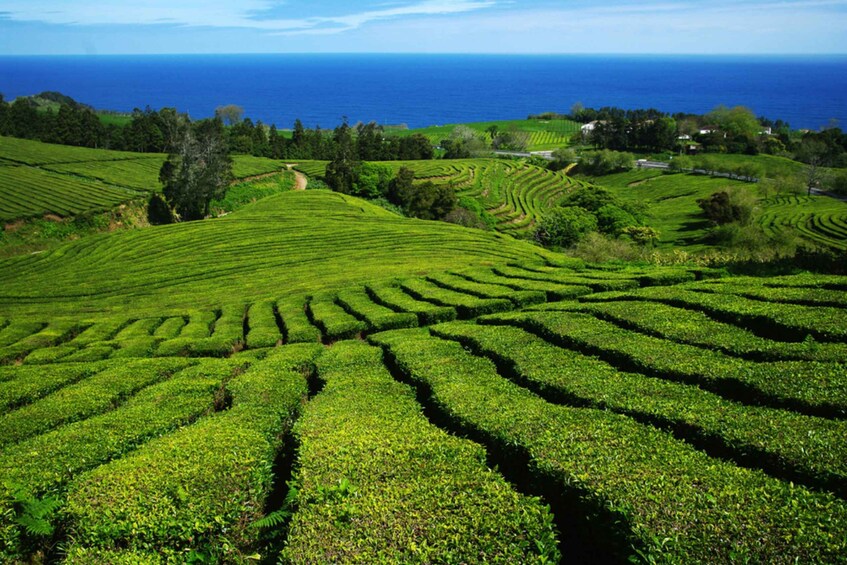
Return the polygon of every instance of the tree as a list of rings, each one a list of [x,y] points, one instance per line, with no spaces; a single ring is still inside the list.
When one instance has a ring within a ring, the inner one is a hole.
[[[597,231],[598,226],[597,219],[594,214],[580,207],[570,206],[554,208],[544,215],[539,223],[535,233],[536,240],[543,245],[551,247],[571,247],[580,241],[586,234]]]
[[[230,126],[234,125],[240,122],[242,117],[244,114],[244,109],[238,105],[232,104],[217,107],[215,111],[215,117],[220,119],[226,124]]]
[[[805,163],[806,167],[804,176],[808,194],[811,195],[813,189],[819,188],[824,175],[823,163],[827,148],[826,144],[822,141],[815,139],[807,138],[802,141],[796,153],[797,159]]]
[[[391,167],[383,164],[365,162],[360,165],[355,173],[355,178],[352,185],[351,194],[369,199],[384,197],[388,194],[390,183],[392,179],[393,172]]]
[[[555,171],[561,170],[566,168],[579,160],[575,150],[565,147],[556,148],[552,153],[553,160],[548,164],[548,169]]]
[[[734,223],[741,225],[749,224],[753,214],[754,200],[748,193],[735,190],[727,190],[714,193],[708,198],[696,200],[698,204],[708,219],[715,225],[719,226]]]
[[[209,206],[212,200],[223,198],[232,179],[232,161],[225,142],[222,122],[218,119],[199,122],[188,128],[160,170],[160,180],[164,186],[163,194],[170,207],[175,211],[176,218],[183,221],[201,219],[209,215]]]
[[[356,149],[352,134],[352,129],[345,118],[342,124],[335,129],[333,138],[336,148],[334,157],[327,166],[324,178],[327,184],[332,190],[346,194],[352,193],[357,170],[359,166],[359,162],[356,157]]]

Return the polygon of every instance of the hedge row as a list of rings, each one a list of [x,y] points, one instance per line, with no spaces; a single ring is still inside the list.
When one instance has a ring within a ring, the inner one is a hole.
[[[39,322],[28,322],[14,321],[0,331],[0,348],[4,348],[18,342],[23,339],[40,331],[44,328],[46,324]]]
[[[33,402],[65,386],[89,377],[107,367],[104,363],[90,363],[76,364],[66,363],[47,367],[15,367],[16,377],[0,382],[0,412],[4,412]]]
[[[382,350],[364,344],[347,342],[336,345],[319,359],[318,372],[326,387],[309,404],[295,429],[300,445],[295,478],[298,506],[281,560],[288,563],[550,563],[559,558],[549,512],[538,500],[517,494],[498,474],[488,471],[484,450],[474,443],[450,435],[428,423],[410,387],[395,382],[382,363]]]
[[[353,338],[369,329],[368,324],[358,319],[344,310],[340,305],[336,304],[334,295],[326,294],[314,296],[308,304],[308,313],[312,321],[321,331],[325,339],[329,341],[334,341]]]
[[[214,408],[216,394],[241,364],[227,360],[203,360],[196,366],[182,370],[170,380],[147,388],[116,410],[65,426],[7,448],[0,457],[0,482],[6,489],[16,485],[25,487],[31,494],[39,497],[46,493],[62,494],[65,484],[81,473],[130,452],[150,438],[158,436],[189,423]],[[22,558],[26,537],[19,527],[9,522],[13,514],[8,513],[8,493],[4,491],[0,514],[0,538],[0,556],[10,560]],[[49,457],[33,457],[34,453],[49,454]]]
[[[46,347],[34,350],[23,359],[23,364],[46,364],[53,363],[77,352],[77,347],[70,345],[57,345],[59,346]]]
[[[118,549],[157,554],[178,562],[186,561],[191,553],[219,562],[233,562],[255,539],[254,521],[262,516],[265,500],[272,487],[272,467],[284,435],[300,410],[308,391],[305,369],[321,350],[316,344],[291,346],[278,349],[229,383],[233,404],[231,409],[149,442],[132,454],[96,469],[79,478],[69,490],[67,512],[71,519],[70,536],[80,548],[111,551]]]
[[[777,360],[842,361],[847,360],[847,343],[821,343],[813,341],[797,342],[780,342],[763,338],[743,328],[715,320],[701,312],[658,303],[624,301],[576,304],[549,304],[538,309],[550,309],[588,312],[600,318],[646,334],[686,344],[718,350],[731,355],[760,360]]]
[[[94,344],[79,350],[61,359],[63,363],[76,362],[93,362],[103,360],[109,358],[112,354],[115,348],[110,344],[105,343],[101,344]]]
[[[186,360],[172,359],[149,360],[145,359],[116,366],[64,388],[0,417],[0,446],[6,446],[45,432],[61,425],[93,416],[111,409],[144,388],[168,378],[175,372],[190,365]]]
[[[97,342],[109,341],[115,337],[131,321],[127,320],[106,320],[108,321],[98,322],[86,329],[69,342],[68,344],[82,348]]]
[[[760,466],[814,485],[847,493],[847,421],[818,418],[775,409],[738,404],[696,387],[630,373],[622,373],[600,360],[557,347],[518,328],[452,323],[432,327],[432,332],[439,337],[458,341],[478,353],[489,357],[511,377],[547,398],[624,413],[645,421],[669,427],[700,444],[725,452],[749,465]]]
[[[123,341],[113,341],[112,343],[118,346],[112,353],[110,357],[116,359],[121,358],[125,359],[132,358],[143,358],[152,357],[157,350],[159,342],[154,336],[140,336],[139,337],[129,338]],[[157,354],[160,356],[170,356],[174,353],[165,354]]]
[[[26,336],[10,345],[0,348],[0,363],[9,363],[22,359],[35,350],[60,344],[70,339],[85,328],[77,322],[73,321],[58,321],[51,324],[37,332]],[[14,328],[14,323],[7,330]],[[27,328],[19,327],[30,330],[33,326]]]
[[[196,326],[192,327],[193,320],[187,324],[178,338],[162,342],[155,351],[156,355],[162,357],[180,356],[201,357],[224,357],[242,349],[244,345],[244,330],[245,306],[241,304],[224,306],[220,316],[213,322],[213,329],[211,337],[190,337],[185,334],[202,333],[203,323],[209,318],[203,318]]]
[[[438,306],[431,303],[413,298],[398,287],[393,285],[369,285],[366,290],[371,298],[377,303],[396,311],[413,313],[417,316],[419,325],[424,326],[456,319],[457,313],[454,308],[445,306]]]
[[[481,315],[512,310],[515,306],[509,299],[483,299],[459,292],[445,289],[422,279],[407,279],[401,282],[401,288],[416,299],[430,302],[442,306],[454,308],[461,319],[474,318]]]
[[[118,332],[113,339],[118,342],[131,341],[140,338],[151,337],[156,329],[162,324],[163,320],[160,316],[155,318],[147,318],[136,320]]]
[[[285,327],[285,333],[286,343],[292,344],[297,343],[314,343],[321,340],[321,334],[319,329],[312,324],[307,315],[306,310],[306,301],[302,298],[294,297],[279,301],[276,306]]]
[[[270,301],[261,301],[251,305],[248,312],[249,332],[247,336],[247,345],[251,348],[257,348],[274,347],[282,343],[283,339],[276,318],[276,314],[275,305]]]
[[[523,279],[555,284],[577,286],[587,286],[596,292],[607,291],[616,291],[634,289],[640,286],[637,280],[630,278],[595,278],[583,276],[579,273],[557,272],[559,271],[541,272],[515,267],[494,267],[493,272],[498,275],[519,281]]]
[[[456,275],[448,274],[440,274],[426,277],[427,280],[440,287],[481,298],[502,298],[510,300],[518,307],[523,307],[546,302],[547,297],[546,292],[531,290],[516,290],[507,286],[496,284],[475,282]]]
[[[769,303],[733,295],[703,293],[677,288],[652,287],[621,295],[601,295],[583,298],[587,301],[603,301],[611,299],[644,300],[661,302],[675,306],[702,311],[717,319],[744,327],[778,340],[802,341],[810,336],[819,341],[843,342],[847,335],[847,309],[827,307],[811,307],[798,305]]]
[[[689,290],[704,291],[722,294],[733,294],[767,302],[795,304],[809,306],[826,306],[838,308],[847,308],[847,291],[813,288],[781,287],[773,287],[765,286],[763,281],[759,282],[745,278],[740,280],[730,279],[726,281],[717,281],[688,286]]]
[[[375,303],[363,288],[342,291],[338,294],[337,301],[346,311],[357,318],[366,322],[371,331],[382,331],[394,329],[418,327],[418,316],[410,312],[397,312],[385,306]]]
[[[482,323],[501,325],[514,325],[535,332],[555,343],[596,355],[626,369],[672,380],[677,380],[701,386],[724,396],[741,399],[747,402],[786,407],[813,414],[829,417],[843,417],[847,412],[847,378],[842,365],[835,363],[788,361],[758,363],[728,356],[720,353],[632,332],[586,314],[566,312],[529,312],[524,314],[499,315],[483,319]]]
[[[172,317],[164,320],[164,322],[154,331],[153,336],[158,339],[163,340],[172,339],[178,337],[187,323],[184,317]]]
[[[447,342],[402,330],[370,337],[385,347],[392,363],[431,394],[431,401],[460,427],[497,449],[514,454],[512,458],[529,457],[528,473],[552,492],[577,496],[584,506],[595,510],[610,530],[599,543],[620,555],[651,562],[681,563],[745,561],[775,563],[813,562],[827,563],[842,560],[847,548],[847,506],[843,501],[825,493],[816,493],[710,457],[663,432],[609,411],[556,406],[499,376],[491,362],[468,354],[459,343]]]
[[[545,293],[548,300],[554,301],[571,299],[591,293],[592,289],[586,286],[566,285],[527,279],[518,280],[497,275],[490,269],[474,269],[472,270],[458,271],[453,274],[474,282],[505,286],[517,290],[535,291]]]

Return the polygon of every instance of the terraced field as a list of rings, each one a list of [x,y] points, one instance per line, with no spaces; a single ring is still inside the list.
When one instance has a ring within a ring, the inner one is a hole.
[[[528,151],[538,151],[551,150],[569,145],[571,136],[580,131],[581,124],[566,120],[507,120],[503,121],[482,122],[462,124],[474,131],[488,143],[492,143],[489,127],[496,126],[500,132],[511,133],[520,136],[525,136]],[[457,125],[451,125],[435,126],[409,130],[401,130],[389,127],[386,131],[387,136],[406,136],[414,134],[421,134],[427,137],[433,145],[438,146],[443,139],[448,139]]]
[[[660,231],[660,241],[667,245],[685,245],[692,249],[703,245],[699,243],[709,226],[696,202],[715,192],[729,188],[753,191],[757,196],[759,192],[756,185],[728,179],[680,174],[667,174],[654,170],[640,170],[601,177],[593,180],[598,184],[610,189],[622,198],[636,204],[643,205],[650,224]],[[840,250],[847,248],[847,203],[826,196],[785,196],[759,200],[759,220],[769,235],[776,235],[788,230],[815,245]]]
[[[285,192],[262,200],[224,218],[89,237],[37,255],[14,257],[0,262],[0,311],[51,317],[78,312],[126,311],[128,301],[135,310],[145,310],[156,316],[166,311],[215,307],[247,292],[250,297],[272,299],[287,293],[306,293],[371,280],[495,262],[536,260],[552,256],[545,250],[504,236],[437,222],[426,222],[404,218],[358,199],[326,191]]]
[[[558,204],[573,188],[589,185],[585,182],[520,161],[509,161],[492,159],[452,160],[389,162],[383,163],[395,169],[405,166],[415,171],[416,180],[453,185],[458,196],[472,198],[480,202],[484,208],[496,218],[498,231],[519,237],[524,237],[531,233],[535,224],[546,211]],[[314,178],[324,175],[326,163],[314,161],[297,164],[297,169]]]
[[[767,233],[775,235],[789,230],[820,246],[840,250],[847,250],[847,202],[820,196],[787,196],[768,199],[763,204],[763,210],[761,221]]]
[[[65,217],[85,212],[106,210],[130,200],[146,197],[150,192],[161,190],[158,177],[165,155],[98,150],[47,144],[28,140],[0,137],[0,221],[51,214]],[[235,177],[241,179],[277,172],[284,168],[280,162],[251,156],[235,156],[233,170]]]
[[[279,264],[253,278],[273,279],[277,296],[265,299],[259,286],[244,283],[215,295],[217,305],[153,313],[123,288],[125,307],[112,313],[50,316],[48,310],[0,309],[0,483],[5,487],[0,523],[0,553],[6,560],[63,544],[63,553],[50,555],[67,563],[107,563],[242,562],[257,552],[265,562],[334,563],[548,563],[580,561],[838,563],[847,555],[847,380],[847,278],[804,275],[768,279],[717,278],[715,272],[677,268],[598,268],[551,255],[544,261],[489,256],[474,266],[447,265],[422,255],[411,271],[370,272],[369,280],[323,274],[326,265],[300,255],[314,269],[309,286],[295,283],[305,273]],[[266,198],[264,212],[278,217],[299,197],[325,207],[330,217],[392,223],[388,216],[356,200],[320,192]],[[49,499],[62,511],[47,515],[56,528],[49,536],[26,531],[20,520],[24,496]],[[351,265],[362,261],[354,240],[327,239],[320,246],[343,249]],[[63,251],[69,265],[98,247]],[[374,265],[398,250],[372,247]],[[255,222],[259,209],[236,212]],[[117,281],[138,276],[118,268]],[[120,245],[112,259],[122,266]]]

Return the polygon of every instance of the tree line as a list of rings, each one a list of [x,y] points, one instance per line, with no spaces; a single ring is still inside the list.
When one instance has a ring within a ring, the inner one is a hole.
[[[173,108],[133,110],[127,122],[104,123],[93,109],[57,93],[44,93],[36,97],[20,98],[9,104],[0,93],[0,135],[67,145],[148,153],[168,153],[180,121],[187,117]],[[249,118],[241,118],[242,111],[235,105],[219,107],[215,117],[224,125],[223,134],[229,152],[279,159],[332,160],[338,150],[333,131],[305,128],[300,119],[296,120],[290,136],[286,136],[273,125],[268,126],[259,121],[255,122]],[[406,137],[386,138],[382,127],[375,123],[357,125],[355,129],[355,150],[359,159],[376,161],[433,159],[435,155],[430,141],[424,135],[416,134]],[[58,105],[58,111],[52,105],[44,109],[35,99],[46,99]]]

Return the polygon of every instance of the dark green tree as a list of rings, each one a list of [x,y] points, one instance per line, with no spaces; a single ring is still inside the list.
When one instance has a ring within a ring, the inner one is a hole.
[[[201,219],[208,216],[210,201],[224,197],[232,179],[232,161],[225,141],[223,124],[219,119],[200,121],[188,129],[160,170],[160,180],[164,186],[163,194],[170,207],[174,210],[177,219],[184,221]]]
[[[327,166],[325,174],[325,181],[332,190],[346,194],[352,193],[354,183],[356,179],[356,172],[360,164],[357,159],[355,143],[352,134],[352,129],[346,120],[334,130],[333,140],[335,145],[335,155]]]
[[[570,206],[568,207],[557,207],[545,214],[536,229],[535,236],[536,240],[543,245],[550,247],[571,247],[580,241],[583,237],[589,233],[597,231],[598,225],[596,216],[587,210],[579,207]]]

